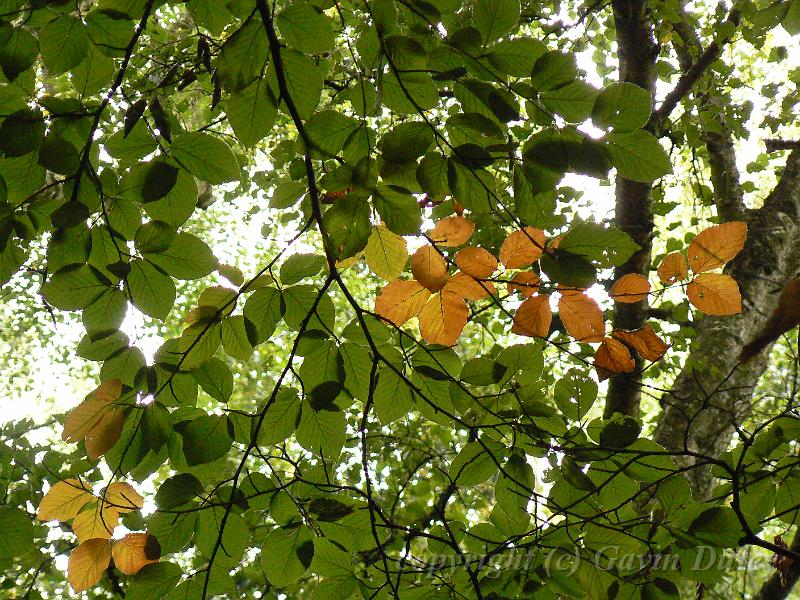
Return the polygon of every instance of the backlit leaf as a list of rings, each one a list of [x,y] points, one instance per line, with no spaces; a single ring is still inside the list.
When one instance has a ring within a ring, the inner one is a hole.
[[[443,290],[441,292],[434,294],[419,314],[419,322],[420,332],[424,340],[430,344],[438,344],[446,346],[452,346],[457,342],[467,321],[468,315],[468,309],[462,297],[456,293]]]
[[[526,227],[522,230],[516,231],[509,235],[503,243],[500,250],[499,257],[501,263],[508,269],[515,269],[527,267],[533,264],[542,255],[545,244],[545,236],[542,230],[531,227]]]
[[[687,285],[687,295],[691,303],[702,312],[706,314],[720,316],[736,314],[742,312],[741,297],[738,285],[734,279],[728,275],[712,273],[702,273],[696,277]]]
[[[456,264],[461,271],[477,279],[486,279],[494,273],[498,265],[497,259],[489,252],[482,248],[469,247],[461,250],[456,254],[455,259]]]
[[[567,331],[575,340],[583,342],[599,342],[604,338],[605,325],[602,312],[597,302],[581,292],[568,291],[562,292],[559,301],[559,315]]]
[[[155,537],[146,533],[129,533],[119,540],[114,541],[112,548],[112,555],[116,568],[128,575],[136,574],[145,565],[158,562],[161,552],[160,545]]]
[[[376,300],[375,311],[378,315],[398,326],[403,324],[420,313],[430,297],[430,292],[416,281],[394,281],[385,286],[381,291]]]
[[[90,484],[76,479],[67,479],[56,483],[51,487],[42,499],[37,512],[37,519],[43,521],[53,520],[66,521],[76,516],[83,506],[94,499]]]
[[[442,219],[436,223],[433,229],[428,235],[435,244],[447,247],[453,247],[461,245],[467,242],[474,232],[475,224],[471,221],[463,217],[457,215]]]
[[[365,258],[368,266],[378,276],[391,281],[400,276],[408,260],[407,242],[404,238],[392,232],[387,228],[381,225],[372,229],[365,251]]]
[[[107,539],[89,539],[82,543],[70,554],[68,565],[68,580],[74,592],[78,593],[91,587],[99,582],[111,559],[111,545]]]
[[[635,367],[635,362],[626,346],[620,342],[612,338],[604,338],[601,343],[595,354],[594,363],[598,376],[601,381],[610,377],[616,374],[632,372]]]
[[[452,292],[460,295],[466,299],[477,300],[498,295],[494,284],[490,281],[479,281],[473,277],[465,273],[459,272],[449,279],[442,291]]]
[[[613,337],[617,338],[630,346],[636,350],[642,358],[654,362],[658,360],[666,353],[668,346],[655,332],[649,324],[641,329],[631,331],[627,331],[615,329],[612,333]]]
[[[414,277],[420,284],[432,292],[436,292],[444,286],[449,278],[446,261],[438,251],[431,245],[426,245],[419,248],[414,254],[411,259],[411,270]]]
[[[688,252],[688,261],[693,272],[699,273],[719,267],[734,258],[743,248],[747,235],[747,223],[734,221],[710,227],[697,234],[689,245]]]
[[[520,272],[515,275],[507,285],[508,292],[510,293],[519,292],[523,298],[528,298],[535,294],[539,288],[541,283],[541,278],[536,273],[530,272]]]
[[[679,281],[685,280],[688,276],[688,264],[684,255],[679,252],[673,252],[666,255],[658,267],[657,272],[659,278],[662,284],[666,285],[670,285]]]
[[[511,331],[516,334],[534,337],[547,338],[552,320],[552,313],[550,305],[550,300],[548,296],[533,296],[524,301],[517,310],[514,316],[514,322]]]
[[[634,303],[646,298],[650,290],[650,285],[646,278],[639,274],[633,273],[628,273],[616,281],[613,285],[609,294],[615,301],[625,303]]]

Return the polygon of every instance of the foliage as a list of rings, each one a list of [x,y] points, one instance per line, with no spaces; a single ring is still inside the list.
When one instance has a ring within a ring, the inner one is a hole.
[[[645,273],[615,272],[643,249],[621,225],[579,218],[573,180],[599,188],[615,176],[649,188],[684,164],[666,150],[649,91],[625,81],[595,86],[577,65],[578,49],[537,11],[558,14],[553,2],[377,0],[361,2],[233,0],[9,1],[1,3],[0,76],[0,280],[18,292],[35,275],[43,311],[85,330],[76,355],[98,364],[92,391],[58,421],[63,445],[37,445],[28,436],[30,423],[11,424],[3,430],[6,492],[0,512],[0,559],[10,565],[3,586],[19,597],[67,595],[55,557],[68,554],[66,581],[74,592],[142,598],[280,597],[315,598],[677,598],[693,585],[720,582],[725,566],[693,571],[699,552],[751,545],[781,552],[764,534],[774,521],[795,524],[800,487],[791,450],[800,430],[791,408],[773,412],[724,455],[702,456],[720,482],[711,498],[692,497],[680,456],[651,440],[643,419],[617,413],[602,418],[600,381],[635,372],[660,377],[681,355],[690,332],[654,320],[634,330],[614,326],[611,306],[662,304],[668,312],[726,317],[742,312],[741,289],[727,268],[747,244],[748,223],[719,215],[655,242],[661,255]],[[782,21],[787,32],[799,30],[797,0],[783,7],[750,5],[746,26],[754,43]],[[265,245],[235,241],[244,222],[262,210]],[[160,342],[153,353],[131,331],[133,319]],[[661,555],[679,556],[682,569],[658,568]],[[643,557],[644,567],[619,560],[621,555]],[[669,18],[678,3],[663,2],[662,15]],[[235,204],[242,197],[254,199],[248,212]]]

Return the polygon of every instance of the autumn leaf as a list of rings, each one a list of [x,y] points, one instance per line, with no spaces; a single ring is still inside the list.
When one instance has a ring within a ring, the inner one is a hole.
[[[62,434],[62,438],[65,442],[74,443],[85,437],[98,423],[106,417],[108,411],[114,409],[114,404],[120,397],[123,383],[118,379],[112,379],[104,382],[93,391],[87,395],[83,402],[70,411],[65,422]]]
[[[494,284],[490,281],[478,281],[473,277],[462,272],[458,272],[452,277],[448,281],[442,291],[446,291],[456,293],[467,299],[474,300],[478,300],[492,296],[497,294]]]
[[[144,504],[144,499],[131,485],[125,482],[116,481],[112,483],[106,488],[104,496],[104,502],[111,507],[121,513],[125,513],[137,510],[142,508]]]
[[[614,283],[609,294],[615,301],[623,303],[633,303],[638,302],[647,297],[650,290],[650,284],[646,278],[639,274],[634,273],[630,273],[623,276]]]
[[[545,244],[545,236],[543,231],[539,229],[531,227],[526,227],[522,230],[510,234],[502,244],[499,255],[500,262],[508,269],[515,269],[527,267],[531,265],[541,257]]]
[[[78,593],[95,585],[101,578],[111,559],[111,545],[107,539],[90,539],[81,543],[70,555],[68,563],[68,580],[74,592]]]
[[[148,564],[159,562],[161,551],[160,545],[155,537],[147,533],[129,533],[121,539],[114,542],[112,548],[112,556],[116,567],[125,574],[132,575]]]
[[[419,248],[414,254],[411,259],[411,270],[414,277],[420,284],[432,292],[436,292],[443,288],[449,278],[446,261],[438,251],[431,245],[426,245]]]
[[[673,252],[666,255],[659,265],[657,272],[659,279],[663,285],[670,285],[688,278],[688,264],[684,255],[679,252]]]
[[[530,272],[522,272],[515,274],[510,283],[507,284],[507,288],[509,293],[519,292],[523,298],[528,298],[537,292],[541,284],[541,278],[536,273]]]
[[[120,437],[125,423],[125,414],[121,408],[112,406],[109,410],[106,411],[101,419],[86,435],[85,442],[87,454],[90,460],[96,460],[103,455],[114,446]]]
[[[108,539],[112,537],[113,532],[119,521],[119,512],[101,501],[97,501],[92,503],[76,515],[72,522],[72,529],[77,537],[79,542],[94,538],[103,538]]]
[[[50,488],[40,502],[37,513],[37,519],[44,521],[52,520],[65,521],[75,517],[83,506],[94,499],[91,490],[91,486],[86,482],[75,479],[68,479],[56,483]]]
[[[497,259],[489,252],[483,248],[469,247],[461,250],[456,254],[455,259],[456,264],[461,271],[477,279],[486,279],[494,273],[498,265]]]
[[[747,223],[737,221],[730,222],[710,227],[700,232],[691,242],[688,249],[688,261],[693,272],[698,273],[705,272],[723,265],[735,257],[743,248],[747,235]]]
[[[736,314],[742,311],[740,291],[738,285],[734,279],[728,275],[713,273],[702,273],[696,277],[687,285],[687,295],[690,302],[703,313],[710,315],[723,316]]]
[[[650,325],[644,327],[636,330],[628,331],[616,329],[612,331],[612,335],[637,351],[640,356],[645,359],[654,362],[659,360],[666,352],[669,346],[657,335]]]
[[[419,314],[419,322],[420,332],[424,340],[430,344],[439,344],[445,346],[452,346],[457,342],[468,319],[468,310],[462,296],[450,291],[442,290],[441,292],[434,294]]]
[[[473,233],[475,226],[473,222],[461,216],[451,216],[438,221],[433,229],[428,236],[435,244],[446,247],[453,247],[461,245],[467,242]]]
[[[410,319],[418,315],[432,294],[416,281],[395,281],[388,284],[382,289],[376,300],[375,311],[378,315],[398,326],[402,325]]]
[[[364,254],[367,264],[373,273],[386,280],[393,280],[398,278],[404,269],[409,257],[405,238],[391,231],[382,224],[372,229]]]
[[[524,301],[516,311],[512,328],[512,333],[534,337],[547,338],[552,320],[552,314],[548,296],[533,296]]]
[[[594,365],[598,374],[598,378],[602,381],[617,374],[632,372],[635,367],[635,362],[626,346],[619,341],[612,338],[605,337],[602,341],[595,354],[594,361]]]
[[[602,312],[597,302],[581,292],[571,291],[563,291],[560,296],[559,303],[559,315],[567,331],[576,341],[585,342],[599,342],[604,338],[605,325]]]

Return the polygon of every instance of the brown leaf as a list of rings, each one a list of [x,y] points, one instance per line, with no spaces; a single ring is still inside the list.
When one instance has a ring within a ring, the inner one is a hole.
[[[482,248],[469,247],[461,250],[456,254],[455,259],[456,264],[461,271],[477,279],[486,279],[494,273],[498,265],[497,259],[490,253],[486,250]]]
[[[626,346],[617,340],[610,338],[604,338],[596,352],[594,359],[594,365],[597,371],[600,382],[616,374],[632,372],[635,367],[635,362]]]
[[[449,278],[446,261],[438,251],[431,245],[426,245],[419,248],[414,254],[411,259],[411,270],[414,277],[420,284],[432,292],[436,292],[443,288]]]
[[[131,533],[114,542],[112,549],[112,554],[115,566],[123,573],[131,575],[135,574],[145,565],[158,562],[161,554],[160,545],[155,537],[147,533]]]
[[[446,247],[454,247],[466,243],[474,232],[475,224],[471,221],[461,216],[451,216],[437,222],[435,226],[428,236],[435,244]]]
[[[420,313],[431,295],[429,291],[423,287],[416,281],[398,281],[390,282],[385,286],[377,297],[375,305],[375,312],[380,316],[398,326],[403,324]]]
[[[562,291],[559,301],[559,315],[568,333],[576,340],[582,342],[599,342],[604,339],[605,325],[602,312],[597,302],[581,292],[571,291]]]
[[[688,256],[689,264],[693,272],[698,273],[705,272],[723,265],[737,255],[743,247],[747,236],[747,224],[739,221],[730,222],[710,227],[700,232],[691,242],[688,249]]]
[[[515,275],[507,286],[508,292],[512,293],[518,290],[523,298],[527,298],[533,295],[540,288],[541,282],[541,278],[536,273],[530,272],[520,272]]]
[[[736,314],[742,311],[740,291],[738,285],[734,279],[728,275],[712,273],[702,273],[694,278],[687,286],[687,295],[691,303],[702,312],[709,315],[723,316]]]
[[[642,358],[654,362],[659,360],[666,352],[669,346],[657,335],[650,325],[648,325],[640,329],[629,331],[615,329],[612,333],[613,336],[635,349]]]
[[[662,284],[666,285],[670,285],[680,281],[686,280],[688,276],[688,264],[684,255],[679,252],[673,252],[666,255],[660,264],[657,270],[657,274]]]
[[[106,411],[101,419],[86,435],[85,443],[88,456],[90,460],[96,460],[107,452],[116,444],[120,437],[125,423],[125,413],[118,407],[112,407],[110,410]]]
[[[524,301],[517,310],[514,317],[514,322],[511,331],[516,334],[534,337],[547,338],[552,320],[552,314],[548,296],[534,296]]]
[[[70,555],[68,563],[68,580],[74,592],[78,593],[95,585],[101,578],[111,559],[111,549],[110,542],[106,539],[89,539],[79,545]]]
[[[448,281],[442,291],[446,291],[456,293],[467,299],[474,300],[478,300],[492,296],[496,296],[497,293],[494,284],[490,281],[479,281],[467,274],[459,272],[452,276]]]
[[[44,521],[51,520],[66,521],[76,516],[83,506],[94,499],[90,485],[77,479],[68,479],[54,484],[45,495],[40,503],[37,514],[37,519]]]
[[[514,269],[527,267],[533,264],[542,255],[545,244],[545,236],[542,230],[531,227],[526,227],[522,230],[511,233],[502,244],[499,255],[500,262],[508,269]]]
[[[614,283],[609,294],[616,302],[627,303],[636,303],[647,297],[650,290],[650,284],[646,278],[639,274],[634,273],[630,273],[623,276]]]
[[[114,409],[114,403],[119,399],[122,389],[122,382],[118,379],[111,379],[102,383],[92,392],[87,395],[85,399],[68,414],[62,434],[62,439],[69,443],[75,443],[84,437],[103,419],[108,411]]]
[[[439,344],[445,346],[452,346],[457,342],[468,319],[468,309],[461,295],[450,291],[442,290],[441,292],[434,294],[419,314],[419,322],[420,332],[424,340],[430,344]]]

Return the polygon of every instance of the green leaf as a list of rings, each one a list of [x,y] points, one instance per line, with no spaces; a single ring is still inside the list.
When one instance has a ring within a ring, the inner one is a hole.
[[[34,547],[33,541],[34,533],[33,523],[30,516],[17,508],[10,506],[0,506],[0,559],[9,560],[23,555]]]
[[[134,242],[136,249],[143,253],[162,252],[169,248],[174,240],[176,234],[173,228],[168,224],[162,221],[155,220],[143,224],[137,231],[134,238]]]
[[[183,573],[179,566],[170,562],[160,562],[146,565],[135,574],[126,590],[126,600],[151,600],[155,598],[163,598],[178,585]]]
[[[193,370],[192,375],[203,390],[213,398],[221,402],[226,403],[230,400],[233,389],[233,375],[226,363],[215,357],[213,357],[206,361],[199,367]]]
[[[168,163],[160,161],[156,161],[151,164],[144,173],[141,190],[141,195],[143,203],[148,203],[156,201],[168,195],[173,189],[177,182],[180,169]]]
[[[226,455],[230,449],[233,441],[233,426],[228,417],[224,415],[205,415],[192,420],[180,431],[183,441],[183,452],[189,466],[193,466],[210,463]]]
[[[201,511],[198,517],[198,524],[195,537],[198,550],[206,557],[214,556],[215,564],[226,565],[232,567],[241,560],[242,556],[250,541],[250,533],[249,528],[245,521],[238,513],[228,511],[224,506],[218,506],[210,509]]]
[[[38,110],[24,109],[15,112],[4,119],[0,127],[0,149],[6,157],[18,157],[31,153],[41,145],[45,134],[45,123],[42,115]]]
[[[37,40],[32,34],[22,27],[13,27],[10,34],[5,43],[0,49],[0,67],[8,80],[12,81],[16,80],[18,76],[34,65],[39,53],[39,48]]]
[[[359,126],[359,122],[334,110],[324,110],[313,115],[305,124],[306,132],[314,150],[320,152],[325,158],[337,155],[342,149],[347,140]]]
[[[280,291],[272,287],[264,287],[258,289],[247,299],[243,311],[244,318],[256,327],[258,341],[263,342],[269,339],[273,334],[283,315],[285,309]]]
[[[800,31],[800,0],[791,0],[787,11],[781,22],[781,24],[786,31],[791,35],[797,35]]]
[[[277,184],[270,200],[270,208],[283,209],[293,207],[303,196],[307,190],[307,186],[305,183],[292,181],[282,181]]]
[[[632,83],[624,82],[615,82],[605,87],[598,96],[592,111],[592,119],[598,127],[613,127],[615,131],[631,131],[645,126],[650,118],[652,106],[652,99],[648,91]]]
[[[324,256],[316,254],[299,253],[291,255],[284,261],[280,268],[280,280],[285,285],[293,285],[304,279],[316,275],[327,266],[327,262]]]
[[[415,160],[424,155],[433,143],[434,139],[433,133],[429,125],[420,121],[414,121],[401,124],[395,127],[381,138],[379,145],[384,160],[395,163],[403,163]]]
[[[76,67],[70,73],[73,87],[82,95],[90,95],[98,92],[108,86],[116,73],[116,66],[114,60],[100,51],[96,46],[90,45],[86,58]]]
[[[217,261],[207,244],[192,234],[186,233],[178,233],[166,250],[156,253],[146,253],[145,258],[171,276],[180,279],[188,280],[201,278],[211,273],[217,267]]]
[[[572,226],[559,243],[558,250],[569,252],[573,254],[585,257],[593,261],[600,267],[604,268],[623,265],[640,247],[623,231],[613,226],[605,226],[591,222],[583,222]]]
[[[415,198],[409,193],[387,186],[380,185],[373,196],[374,205],[380,216],[384,221],[389,230],[400,235],[417,235],[421,224],[421,209]]]
[[[262,558],[261,563],[266,574],[273,586],[281,588],[295,581],[305,574],[311,564],[314,554],[314,546],[313,537],[307,527],[302,525],[275,529],[270,532],[265,539],[261,554]]]
[[[254,326],[249,326],[247,320],[241,315],[234,315],[224,319],[221,324],[222,343],[225,351],[229,356],[244,361],[249,360],[253,352],[253,344],[257,339],[257,333]]]
[[[332,49],[335,42],[333,30],[329,19],[326,15],[321,13],[310,4],[302,1],[290,5],[278,14],[276,22],[284,41],[291,47],[301,52],[315,54],[323,53]]]
[[[480,442],[471,442],[465,445],[451,463],[448,473],[449,477],[461,487],[470,487],[478,485],[486,481],[498,472],[498,463],[502,462],[504,447],[500,443],[490,440],[485,440],[484,445],[488,448],[488,452]]]
[[[473,24],[480,33],[485,45],[509,33],[516,26],[520,16],[520,0],[477,0],[473,4]]]
[[[313,60],[291,49],[284,49],[281,53],[281,57],[289,95],[293,101],[301,118],[305,120],[311,117],[319,103],[323,86],[323,76],[319,68]],[[274,97],[279,98],[281,95],[278,86],[274,67],[271,63],[269,73],[270,86]]]
[[[610,133],[604,138],[611,162],[621,177],[634,181],[649,183],[673,171],[669,157],[655,136],[643,130],[636,130],[631,132]]]
[[[383,226],[379,226],[372,229],[365,251],[365,258],[368,266],[376,275],[390,281],[398,278],[404,269],[409,257],[406,240]]]
[[[638,437],[641,430],[641,424],[634,418],[627,415],[616,415],[605,423],[600,434],[600,444],[606,447],[619,448],[624,448],[631,445]]]
[[[131,270],[127,277],[128,286],[133,304],[144,313],[157,319],[164,320],[174,304],[176,295],[176,289],[172,278],[166,275],[147,260],[137,259],[130,262]]]
[[[87,307],[100,297],[109,288],[110,283],[104,276],[91,266],[83,265],[69,265],[54,273],[42,287],[42,294],[50,305],[63,310],[75,310]]]
[[[204,488],[202,484],[195,476],[188,473],[181,473],[165,480],[161,485],[157,491],[155,497],[156,506],[160,509],[165,510],[170,510],[183,505],[202,493]]]
[[[294,433],[300,411],[301,403],[296,391],[290,388],[280,388],[266,410],[258,432],[258,441],[260,445],[268,446],[280,443]]]
[[[71,143],[57,134],[51,134],[46,137],[39,148],[39,164],[51,171],[58,174],[65,175],[72,175],[78,170],[80,159],[78,149]]]
[[[727,548],[734,548],[739,545],[739,541],[745,534],[739,521],[733,509],[729,507],[716,506],[707,509],[692,522],[688,529],[688,533],[707,543],[716,547]]]
[[[228,120],[240,142],[248,147],[252,147],[267,135],[274,124],[277,116],[277,107],[266,83],[260,78],[240,91],[231,93],[225,104]]]
[[[598,93],[597,89],[584,81],[574,81],[556,89],[542,92],[540,96],[541,103],[549,110],[564,118],[567,122],[578,123],[587,119],[592,113]]]
[[[352,193],[335,201],[334,205],[323,214],[322,224],[330,242],[333,256],[340,261],[353,256],[365,248],[368,241],[371,229],[369,204],[361,194]]]
[[[232,92],[242,90],[247,87],[260,76],[267,61],[269,51],[266,33],[259,19],[251,19],[226,39],[219,56],[214,64],[221,84],[225,89]]]
[[[50,75],[57,75],[65,72],[80,64],[87,54],[89,45],[89,38],[86,28],[80,20],[70,15],[61,15],[42,28],[39,33],[39,44],[43,61],[48,70]]]
[[[346,439],[346,422],[345,413],[334,403],[329,403],[323,408],[316,410],[312,407],[311,401],[307,398],[302,401],[302,411],[298,427],[295,434],[298,443],[309,451],[328,460],[335,460],[344,446]]]
[[[489,62],[504,74],[516,77],[526,77],[530,76],[535,63],[546,51],[546,46],[538,40],[528,37],[524,37],[511,40],[506,39],[495,45],[488,57]]]
[[[214,185],[239,180],[241,175],[240,168],[230,148],[226,143],[207,133],[201,132],[192,132],[176,136],[170,148],[172,155],[181,165],[198,178]]]
[[[537,59],[531,74],[531,84],[536,90],[543,92],[559,88],[573,82],[577,77],[578,73],[575,56],[571,53],[564,53],[557,51],[549,51]]]

